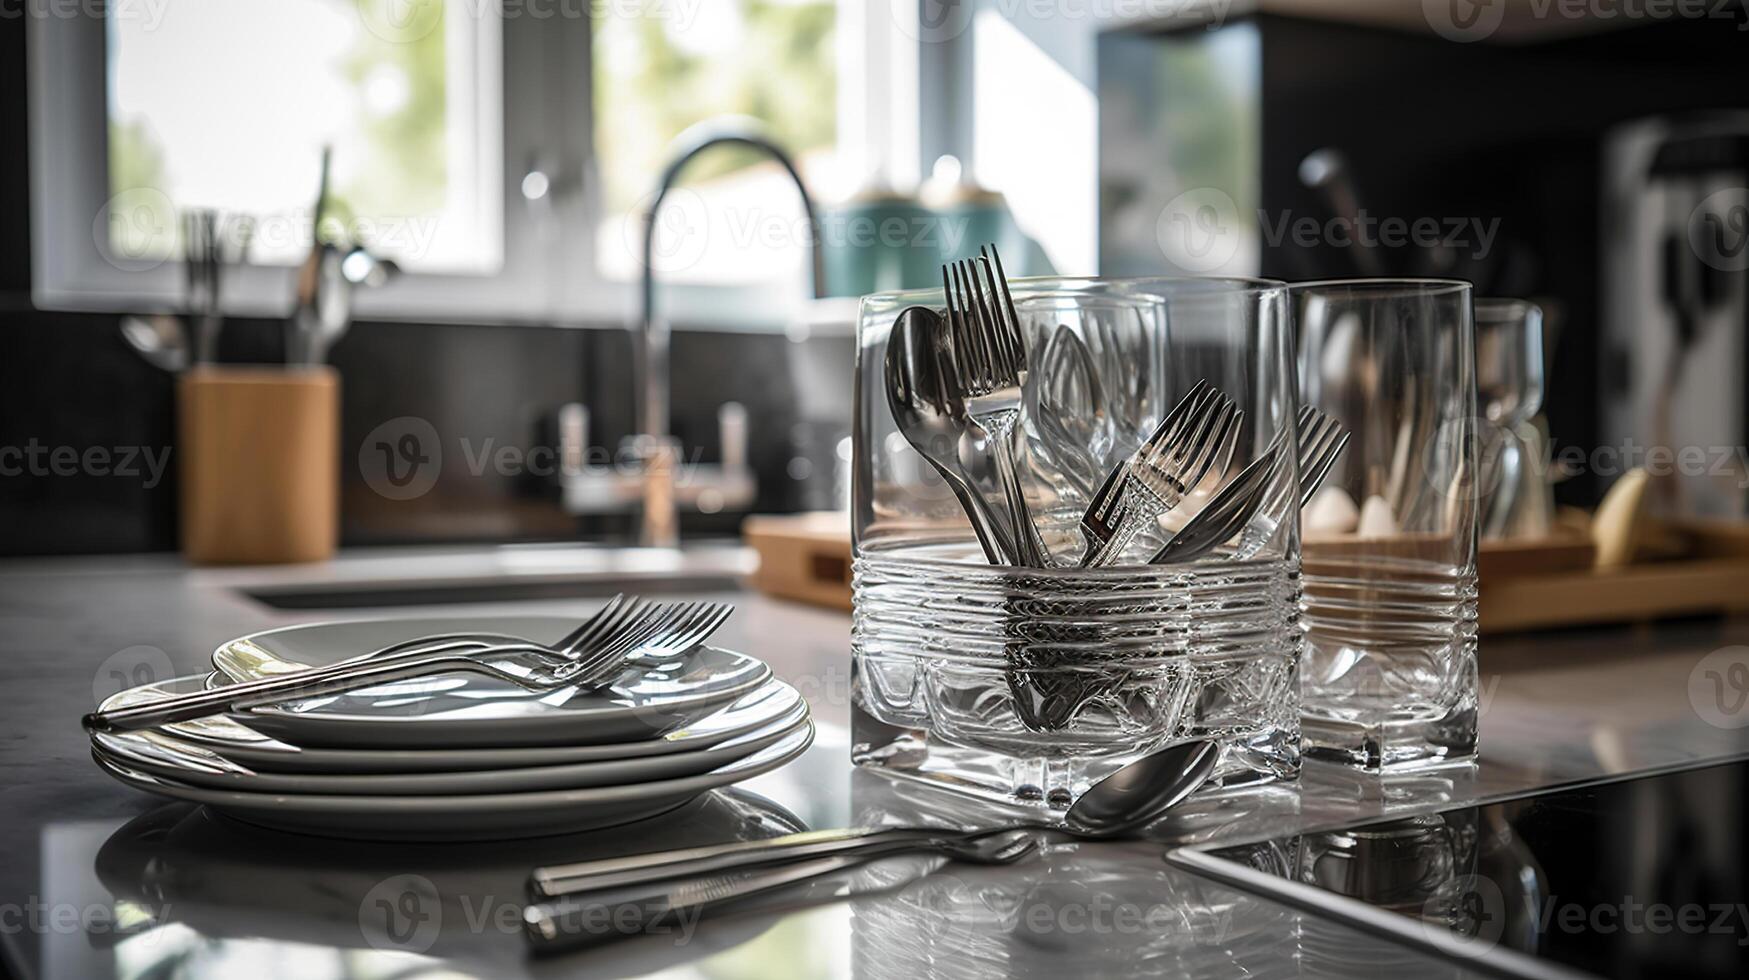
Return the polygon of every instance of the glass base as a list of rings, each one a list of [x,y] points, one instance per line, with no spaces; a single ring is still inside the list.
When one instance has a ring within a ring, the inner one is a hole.
[[[1477,712],[1472,708],[1465,708],[1447,716],[1374,720],[1361,717],[1340,717],[1304,712],[1301,719],[1302,749],[1306,758],[1343,765],[1367,772],[1386,773],[1408,772],[1469,764],[1477,755]]]
[[[920,781],[991,802],[1061,811],[1067,809],[1088,787],[1118,769],[1158,748],[1158,744],[1141,745],[1131,750],[1094,757],[1039,756],[995,751],[987,747],[971,748],[945,742],[924,729],[900,728],[883,723],[853,704],[852,729],[852,762],[891,776]],[[1249,739],[1225,739],[1221,759],[1212,777],[1197,793],[1198,798],[1296,781],[1301,770],[1298,732],[1281,729]]]

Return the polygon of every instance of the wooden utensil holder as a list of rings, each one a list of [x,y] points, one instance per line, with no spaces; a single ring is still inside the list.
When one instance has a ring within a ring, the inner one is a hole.
[[[199,367],[183,373],[178,382],[181,527],[181,548],[189,561],[199,564],[262,564],[317,561],[332,557],[338,541],[340,392],[339,378],[330,366],[288,369],[268,367]]]

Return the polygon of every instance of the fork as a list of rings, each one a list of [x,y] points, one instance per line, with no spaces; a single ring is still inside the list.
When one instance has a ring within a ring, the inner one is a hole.
[[[1254,556],[1273,536],[1287,505],[1289,486],[1283,478],[1279,437],[1275,444],[1229,483],[1150,560],[1156,565],[1196,559],[1239,533],[1240,539],[1230,557],[1240,561]],[[1350,435],[1340,423],[1314,408],[1303,407],[1296,422],[1299,481],[1297,488],[1298,506],[1303,507],[1313,498]]]
[[[1115,533],[1122,520],[1122,499],[1129,467],[1133,460],[1149,453],[1154,447],[1154,440],[1168,435],[1199,402],[1200,397],[1208,387],[1206,380],[1198,380],[1156,428],[1152,437],[1127,458],[1114,467],[1087,506],[1080,523],[1085,549],[1081,564],[1087,566]]]
[[[1140,453],[1130,461],[1118,505],[1119,519],[1114,533],[1093,556],[1090,565],[1106,565],[1117,559],[1141,531],[1156,524],[1159,517],[1177,505],[1189,491],[1199,485],[1219,458],[1223,467],[1231,455],[1243,415],[1228,397],[1209,387],[1180,419],[1165,419]]]
[[[460,669],[486,674],[537,692],[565,686],[598,686],[634,652],[665,653],[688,649],[710,635],[730,614],[733,607],[719,603],[656,604],[634,599],[631,603],[611,603],[570,635],[572,649],[553,649],[510,637],[508,642],[494,642],[489,634],[428,638],[399,645],[405,649],[318,668],[87,714],[82,721],[88,731],[130,731],[310,697],[334,694],[386,682]],[[596,644],[588,649],[574,646],[584,642]]]
[[[1012,523],[1017,561],[1026,566],[1046,567],[1050,562],[1021,487],[1013,451],[1013,433],[1020,414],[1027,371],[1026,345],[995,246],[980,249],[980,257],[942,266],[954,376],[964,397],[968,417],[985,431],[994,457],[994,466]]]

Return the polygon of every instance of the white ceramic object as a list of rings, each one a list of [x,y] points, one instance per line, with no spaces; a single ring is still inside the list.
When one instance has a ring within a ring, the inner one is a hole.
[[[401,841],[484,840],[571,833],[623,824],[673,809],[712,789],[739,782],[783,766],[806,750],[813,738],[813,725],[807,724],[755,754],[703,774],[644,783],[550,791],[452,796],[376,796],[277,794],[211,789],[143,772],[94,749],[97,765],[126,785],[163,796],[207,805],[239,819],[272,828],[330,836]]]
[[[461,671],[398,681],[340,694],[254,709],[231,716],[265,735],[306,747],[351,748],[497,748],[597,744],[651,738],[681,726],[760,687],[771,673],[756,657],[701,645],[676,656],[630,659],[618,676],[599,688],[534,692],[501,680]],[[216,650],[212,662],[226,681],[251,680],[333,663],[420,636],[460,632],[504,633],[550,644],[576,627],[577,620],[550,616],[489,617],[370,620],[303,625],[262,632],[231,641]]]

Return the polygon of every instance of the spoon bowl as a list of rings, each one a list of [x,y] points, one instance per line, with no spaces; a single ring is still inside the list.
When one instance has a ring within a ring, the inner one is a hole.
[[[813,831],[766,839],[630,855],[535,869],[530,880],[531,894],[547,899],[657,881],[715,875],[756,866],[780,864],[789,867],[813,859],[859,860],[921,851],[984,864],[1011,863],[1033,852],[1050,832],[1091,840],[1116,838],[1151,823],[1200,788],[1213,773],[1220,756],[1219,744],[1209,738],[1174,742],[1128,764],[1096,783],[1070,808],[1061,824],[1032,823],[966,831],[940,827],[890,827]]]
[[[119,322],[120,331],[129,345],[151,364],[169,373],[179,373],[187,367],[189,362],[189,344],[182,321],[178,317],[168,314],[158,314],[147,317],[125,316]]]
[[[899,314],[888,341],[885,358],[885,374],[887,401],[899,430],[914,449],[937,470],[967,513],[988,561],[993,564],[1014,564],[1011,540],[962,466],[960,448],[966,440],[982,438],[975,423],[969,420],[956,386],[942,371],[944,332],[941,316],[925,307],[910,307]]]
[[[1212,775],[1220,756],[1219,744],[1210,739],[1193,739],[1172,743],[1126,765],[1095,783],[1071,806],[1065,816],[1066,828],[1082,837],[1115,837],[1150,823],[1200,788]]]

